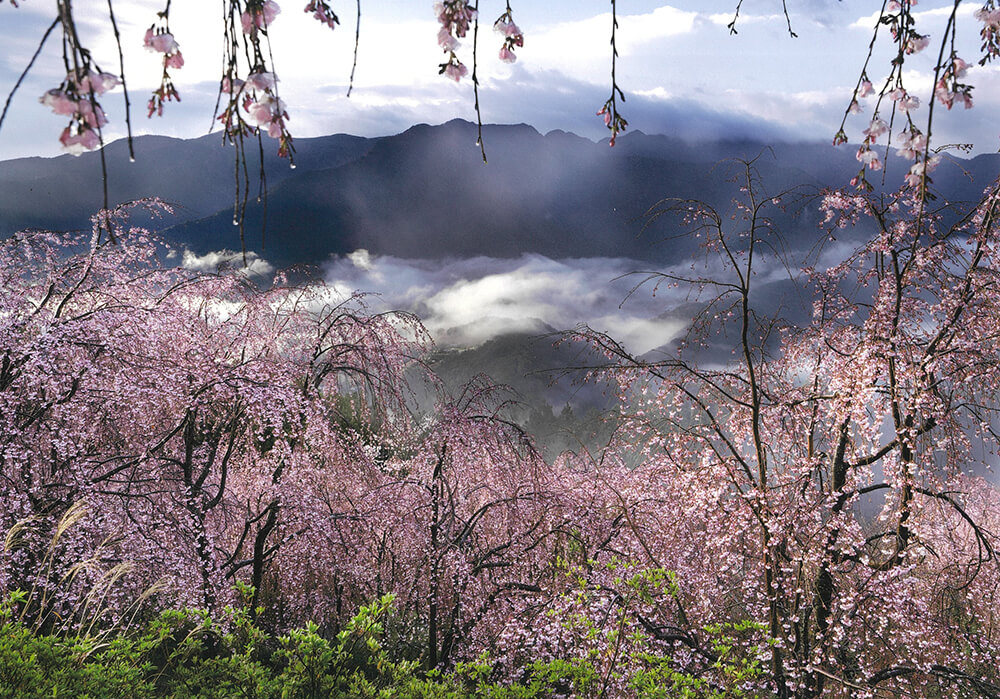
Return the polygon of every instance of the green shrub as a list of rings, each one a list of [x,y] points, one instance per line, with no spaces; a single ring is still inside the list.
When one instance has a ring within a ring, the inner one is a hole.
[[[276,638],[259,628],[251,611],[243,607],[226,607],[221,623],[201,609],[166,610],[135,634],[120,633],[114,638],[98,635],[61,636],[36,630],[21,622],[15,610],[26,601],[24,593],[14,593],[0,603],[0,699],[116,698],[283,699],[462,699],[469,696],[490,699],[542,699],[555,696],[597,697],[604,694],[606,681],[597,657],[559,658],[531,663],[519,683],[498,682],[489,655],[456,666],[452,672],[421,672],[417,662],[394,660],[385,645],[383,621],[393,608],[391,594],[359,609],[357,614],[331,638],[324,637],[315,623]],[[639,698],[734,699],[750,696],[739,688],[760,678],[762,670],[745,647],[748,635],[760,634],[760,624],[747,623],[706,628],[718,658],[710,680],[680,671],[673,660],[634,648],[621,665],[630,668],[627,685]],[[239,587],[243,600],[252,599],[252,589]]]

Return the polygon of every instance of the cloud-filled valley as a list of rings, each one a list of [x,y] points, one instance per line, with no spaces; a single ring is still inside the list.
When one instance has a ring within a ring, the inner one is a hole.
[[[530,253],[517,258],[407,259],[391,256],[372,256],[364,250],[333,259],[323,267],[323,279],[344,294],[359,291],[372,294],[369,303],[380,310],[406,310],[418,314],[439,345],[468,347],[505,334],[542,334],[557,330],[569,330],[584,322],[623,341],[634,353],[643,354],[675,340],[687,324],[668,315],[685,301],[682,297],[662,290],[654,297],[650,289],[640,289],[625,300],[638,278],[629,273],[648,269],[639,261],[617,258],[573,258],[553,259]]]

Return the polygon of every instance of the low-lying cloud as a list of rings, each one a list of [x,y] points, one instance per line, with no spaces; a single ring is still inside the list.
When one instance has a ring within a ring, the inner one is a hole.
[[[198,272],[213,272],[225,269],[237,269],[250,276],[260,276],[268,274],[274,271],[274,267],[266,260],[259,257],[254,251],[248,251],[244,253],[230,250],[213,251],[200,256],[188,250],[184,250],[181,265],[185,269]]]
[[[510,260],[484,257],[444,260],[422,260],[370,255],[367,251],[358,251],[329,261],[323,272],[327,282],[344,294],[356,291],[375,293],[372,302],[381,308],[411,311],[418,315],[439,344],[447,346],[473,346],[507,333],[540,333],[571,329],[583,322],[616,338],[635,354],[644,354],[672,342],[687,329],[688,319],[670,315],[688,300],[682,294],[662,288],[654,295],[651,287],[628,294],[642,277],[629,274],[649,267],[633,260],[613,258],[552,259],[531,253]]]
[[[583,324],[611,336],[636,356],[659,357],[687,333],[694,316],[711,302],[713,286],[673,284],[670,278],[729,279],[733,273],[718,259],[697,262],[690,257],[675,264],[652,268],[649,263],[626,258],[596,257],[555,259],[532,253],[510,258],[480,256],[459,258],[417,259],[375,254],[360,248],[348,254],[330,258],[320,270],[333,303],[361,293],[370,311],[407,311],[417,316],[439,346],[469,348],[507,334],[543,334],[574,329]],[[789,260],[760,255],[755,261],[753,304],[764,316],[779,316],[792,323],[808,322],[812,302],[808,282],[795,271],[803,264],[823,270],[844,260],[857,243],[847,237],[829,242],[817,250],[792,252]],[[198,256],[185,250],[182,265],[188,269],[211,272],[221,267],[240,267],[242,254],[225,250]],[[248,275],[266,275],[274,270],[269,262],[248,251]],[[728,357],[728,340],[723,336],[711,345]]]

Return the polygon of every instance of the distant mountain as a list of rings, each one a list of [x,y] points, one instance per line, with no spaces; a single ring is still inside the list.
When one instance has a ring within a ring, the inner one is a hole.
[[[330,256],[366,247],[371,253],[424,258],[477,256],[509,257],[532,251],[550,257],[626,257],[653,262],[672,261],[690,254],[690,242],[658,244],[674,230],[664,219],[643,233],[644,212],[663,197],[699,198],[727,211],[736,188],[726,180],[736,158],[753,158],[770,196],[798,184],[813,192],[824,186],[843,186],[859,168],[851,149],[817,144],[783,144],[772,147],[746,141],[691,144],[674,138],[631,132],[620,138],[615,149],[557,130],[544,135],[527,125],[484,127],[489,163],[484,165],[475,146],[476,127],[458,119],[439,126],[417,125],[397,135],[371,139],[342,135],[297,140],[296,170],[272,155],[273,144],[265,142],[267,182],[266,231],[262,237],[265,207],[252,203],[247,217],[247,246],[277,265],[321,263]],[[129,164],[123,141],[108,146],[109,192],[112,203],[155,195],[178,206],[174,224],[164,231],[165,237],[198,253],[241,245],[232,223],[233,155],[216,134],[192,140],[147,136],[136,138],[137,162]],[[0,236],[26,227],[83,228],[102,199],[99,155],[87,154],[79,158],[25,159],[0,162]],[[939,167],[934,182],[949,200],[974,200],[1000,170],[1000,155],[985,155],[969,160],[956,159]],[[790,238],[815,239],[819,217],[815,205],[791,208],[779,223]],[[897,180],[907,166],[893,158],[889,167]],[[255,154],[249,153],[251,179],[259,166]]]
[[[511,269],[486,258],[517,258],[529,252],[566,261],[564,275],[577,268],[593,274],[596,265],[566,258],[628,258],[653,265],[680,261],[693,255],[692,240],[674,238],[676,222],[663,218],[644,228],[648,208],[667,197],[701,199],[728,213],[738,186],[729,180],[741,167],[733,158],[753,159],[769,198],[796,186],[803,198],[783,197],[788,208],[776,221],[792,247],[808,249],[822,232],[814,195],[825,186],[844,186],[859,168],[852,149],[819,144],[765,144],[743,141],[692,144],[675,138],[629,132],[612,148],[559,130],[543,135],[526,125],[484,127],[489,164],[481,163],[474,124],[454,120],[439,126],[417,125],[397,135],[370,139],[341,134],[297,141],[296,170],[273,155],[274,143],[265,142],[264,166],[267,174],[266,231],[262,237],[264,206],[251,203],[246,224],[246,245],[277,266],[320,263],[360,248],[420,263],[389,266],[401,274],[400,289],[419,288],[446,259],[483,257],[480,274],[506,274],[507,284],[520,284]],[[506,414],[534,434],[548,459],[565,449],[598,448],[614,430],[615,393],[599,382],[581,382],[584,371],[570,369],[601,363],[582,344],[553,345],[548,326],[535,318],[539,334],[501,334],[474,346],[452,341],[447,325],[438,339],[444,348],[427,361],[453,393],[481,372],[511,388],[513,402]],[[145,136],[135,139],[136,163],[130,163],[124,141],[111,144],[106,153],[111,204],[155,195],[176,206],[175,217],[154,223],[168,240],[201,254],[241,245],[233,224],[233,153],[218,134],[190,140]],[[100,156],[91,152],[80,157],[30,158],[0,162],[0,238],[26,228],[75,229],[89,227],[89,217],[102,203]],[[945,162],[934,172],[935,186],[948,201],[974,201],[1000,171],[1000,154]],[[757,283],[755,302],[794,321],[809,317],[808,299],[788,281]],[[668,325],[686,322],[698,309],[696,304],[668,306],[656,319]],[[726,361],[731,348],[720,342],[702,350],[705,361]],[[253,187],[260,165],[255,147],[249,149],[247,166]],[[898,181],[909,164],[891,158],[888,181]],[[465,277],[431,283],[429,289],[444,290]],[[594,277],[594,286],[608,285],[610,272]],[[431,394],[418,391],[417,399],[428,410]],[[629,269],[632,263],[623,261],[606,269]],[[425,299],[412,298],[415,311]]]
[[[106,148],[110,205],[148,197],[157,197],[175,206],[174,223],[207,217],[224,208],[232,210],[234,195],[234,147],[224,145],[220,134],[186,140],[160,136],[141,136],[134,139],[136,160],[129,163],[127,141],[119,140]],[[61,229],[89,228],[89,218],[103,203],[101,161],[99,153],[88,153],[78,157],[67,155],[51,158],[24,158],[0,162],[0,237],[30,227]],[[362,158],[377,140],[339,134],[316,139],[297,140],[296,164],[304,173],[334,167]],[[268,186],[275,187],[295,171],[268,146],[264,157]],[[247,147],[247,165],[253,192],[257,190],[256,174],[261,169],[257,148]],[[240,244],[230,225],[226,232],[228,248]]]

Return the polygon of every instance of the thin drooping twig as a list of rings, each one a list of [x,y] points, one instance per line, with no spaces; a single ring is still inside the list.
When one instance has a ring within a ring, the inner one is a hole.
[[[732,21],[726,26],[730,31],[731,35],[739,34],[736,28],[736,24],[738,20],[742,4],[742,0],[739,0],[736,7],[734,17]]]
[[[127,139],[130,161],[134,162],[135,158],[132,129],[130,115],[130,101],[127,89],[125,74],[124,59],[120,35],[112,5],[112,0],[108,0],[109,17],[118,49],[119,59],[120,78],[123,90],[125,106],[125,119],[127,131]],[[169,1],[166,6],[169,8]]]
[[[786,22],[788,32],[791,38],[798,38],[798,36],[793,30],[787,4],[787,0],[782,0],[783,10],[784,15]]]
[[[480,104],[479,99],[479,83],[477,73],[478,64],[477,60],[478,52],[477,48],[478,34],[478,0],[476,0],[475,7],[475,16],[473,34],[473,64],[472,79],[474,91],[474,106],[477,118],[477,144],[480,148],[484,164],[487,163],[487,158],[482,133],[482,121]]]
[[[357,10],[355,41],[353,60],[349,81],[349,85],[346,96],[350,97],[353,87],[357,62],[360,37],[361,5],[361,0],[356,0]]]
[[[617,47],[617,33],[618,25],[616,0],[611,0],[612,16],[612,27],[610,44],[612,49],[611,82],[611,94],[597,114],[603,115],[606,127],[611,131],[609,145],[614,146],[618,134],[626,129],[628,124],[627,120],[621,116],[618,110],[618,100],[625,101],[625,95],[617,83],[616,72],[618,52]]]
[[[30,71],[41,52],[49,36],[53,30],[59,23],[60,19],[56,17],[45,32],[28,64],[17,80],[7,97],[2,113],[0,113],[0,129],[1,129],[13,97]]]

